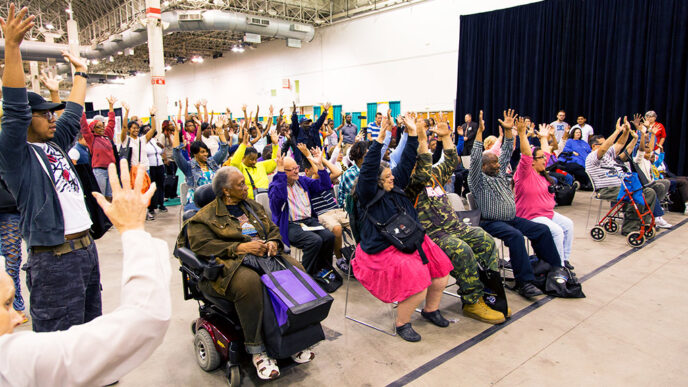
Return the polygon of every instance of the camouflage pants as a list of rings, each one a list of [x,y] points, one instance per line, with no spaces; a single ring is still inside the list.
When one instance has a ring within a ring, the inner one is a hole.
[[[478,274],[479,267],[485,270],[498,271],[498,256],[494,240],[489,234],[479,227],[462,227],[446,230],[439,230],[428,232],[429,237],[447,254],[455,267],[449,274],[456,279],[459,288],[458,292],[464,303],[475,303],[483,294],[483,287]]]

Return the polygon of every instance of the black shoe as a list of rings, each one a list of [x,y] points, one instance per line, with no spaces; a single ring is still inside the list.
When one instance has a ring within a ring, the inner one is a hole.
[[[160,206],[159,209],[161,212],[166,213],[168,212],[168,209],[163,205],[164,206]]]
[[[543,292],[533,284],[529,282],[518,284],[515,290],[522,296],[525,298],[530,299],[539,295],[543,295]]]
[[[424,318],[428,320],[437,326],[442,327],[446,327],[449,325],[449,321],[444,318],[441,314],[439,310],[437,310],[433,312],[426,312],[422,309],[421,314]]]
[[[574,266],[571,265],[567,259],[564,263],[564,265],[567,269],[572,270],[574,270]]]
[[[403,339],[410,342],[417,342],[421,340],[421,336],[412,328],[411,323],[407,323],[399,327],[396,327],[396,333]]]
[[[155,219],[155,215],[154,211],[150,211],[150,209],[147,213],[146,220],[153,220]]]

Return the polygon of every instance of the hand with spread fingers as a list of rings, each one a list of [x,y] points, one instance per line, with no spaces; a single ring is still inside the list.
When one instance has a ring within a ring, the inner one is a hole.
[[[513,128],[515,119],[519,116],[516,114],[514,109],[509,109],[503,112],[503,121],[502,119],[498,119],[498,121],[503,128],[505,129],[509,129],[509,130]]]
[[[120,233],[130,230],[143,229],[148,205],[156,189],[156,185],[154,181],[145,193],[141,193],[143,186],[145,171],[145,167],[141,164],[137,165],[138,170],[136,176],[133,188],[131,184],[129,167],[126,160],[121,160],[120,165],[121,175],[118,179],[116,165],[111,163],[108,168],[110,184],[112,188],[112,202],[108,202],[106,198],[101,194],[97,192],[92,193],[101,207],[112,223]],[[122,183],[120,186],[120,177]]]

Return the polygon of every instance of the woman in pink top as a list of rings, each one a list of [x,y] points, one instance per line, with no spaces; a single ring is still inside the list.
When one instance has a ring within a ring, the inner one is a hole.
[[[532,152],[526,136],[527,127],[523,118],[518,118],[517,123],[517,128],[520,139],[521,158],[514,174],[515,188],[516,216],[524,218],[548,226],[551,232],[563,265],[573,270],[569,262],[573,238],[573,224],[572,220],[554,211],[555,202],[554,193],[549,193],[549,187],[557,182],[547,174],[546,166],[550,156],[551,149],[547,140],[549,133],[539,133],[541,148],[535,147]]]

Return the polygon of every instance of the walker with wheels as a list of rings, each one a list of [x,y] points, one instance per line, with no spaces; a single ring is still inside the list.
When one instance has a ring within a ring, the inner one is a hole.
[[[630,183],[633,179],[637,179],[637,175],[627,172],[619,172],[614,170],[607,173],[607,176],[614,177],[618,177],[623,194],[606,214],[590,231],[591,238],[596,241],[601,241],[605,239],[607,233],[617,233],[619,226],[616,220],[621,218],[619,215],[626,205],[632,205],[641,223],[640,230],[629,233],[626,238],[627,242],[631,247],[638,248],[642,246],[647,240],[655,237],[655,219],[652,210],[645,199],[643,192],[643,186],[639,184],[638,189],[632,190],[626,180]],[[646,208],[645,212],[641,212],[633,196],[638,194],[641,196]],[[645,221],[643,217],[650,214],[651,220],[649,224]]]

